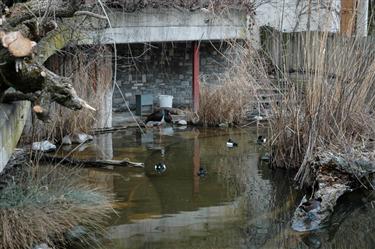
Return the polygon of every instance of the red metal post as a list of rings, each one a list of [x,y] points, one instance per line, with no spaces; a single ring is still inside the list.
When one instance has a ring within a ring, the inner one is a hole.
[[[195,42],[192,42],[193,53],[193,57],[192,61],[193,65],[192,66],[193,70],[192,75],[192,88],[193,106],[193,111],[196,112],[198,111],[199,107],[200,90],[199,73],[199,46],[198,42],[194,41]]]

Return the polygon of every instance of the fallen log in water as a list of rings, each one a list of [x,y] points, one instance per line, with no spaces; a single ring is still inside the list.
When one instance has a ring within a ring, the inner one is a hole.
[[[318,165],[318,169],[316,175],[316,189],[309,200],[305,195],[295,211],[292,221],[292,229],[299,231],[307,231],[319,229],[325,225],[328,221],[333,212],[338,199],[344,194],[359,186],[364,186],[369,185],[373,187],[368,179],[371,174],[375,173],[375,162],[365,155],[355,159],[339,154],[325,152],[320,155],[312,164]]]
[[[138,167],[143,168],[145,163],[133,162],[126,158],[127,159],[119,160],[98,160],[86,159],[82,159],[67,157],[53,156],[55,155],[47,154],[43,153],[40,158],[40,160],[47,162],[58,164],[66,164],[81,165],[91,167],[105,167],[112,166],[133,167]]]

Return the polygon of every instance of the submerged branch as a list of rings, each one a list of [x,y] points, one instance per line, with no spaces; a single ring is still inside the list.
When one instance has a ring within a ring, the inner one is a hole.
[[[137,162],[133,162],[128,159],[118,160],[99,160],[81,159],[68,157],[64,157],[54,156],[48,154],[44,154],[41,156],[41,160],[48,162],[63,164],[78,165],[80,165],[88,167],[103,167],[114,166],[131,167],[135,167],[144,168],[144,164],[142,163]]]

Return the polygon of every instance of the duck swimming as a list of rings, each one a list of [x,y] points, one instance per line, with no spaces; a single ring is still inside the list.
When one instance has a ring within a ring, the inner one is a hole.
[[[208,174],[207,170],[202,167],[200,167],[198,172],[197,173],[198,176],[203,177],[207,176],[207,172]]]
[[[154,166],[155,172],[159,174],[163,174],[167,169],[166,165],[163,163],[161,162],[159,163]]]
[[[320,197],[317,198],[312,200],[310,200],[301,204],[299,208],[300,208],[307,213],[308,212],[312,211],[310,210],[314,210],[318,208],[319,208],[322,201],[322,198]]]
[[[230,148],[238,146],[238,144],[231,139],[229,139],[226,144],[227,147]]]
[[[266,138],[261,135],[259,136],[258,136],[257,140],[257,144],[260,145],[265,144],[267,140]]]
[[[172,123],[172,117],[169,110],[163,109],[156,111],[151,114],[146,118],[145,123],[150,126],[159,126],[164,124],[165,123]]]

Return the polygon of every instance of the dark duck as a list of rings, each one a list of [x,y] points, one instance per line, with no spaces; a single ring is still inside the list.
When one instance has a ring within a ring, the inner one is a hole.
[[[155,172],[159,174],[163,174],[167,169],[166,165],[163,163],[161,162],[159,163],[154,166]]]
[[[226,144],[227,147],[230,148],[238,146],[238,144],[231,139],[229,139]]]
[[[322,198],[318,197],[318,198],[307,201],[301,204],[299,208],[306,212],[306,213],[316,209],[320,208],[321,202],[322,202]]]
[[[260,135],[259,137],[258,135],[257,142],[258,145],[262,145],[266,143],[267,139],[264,137]]]
[[[159,126],[164,124],[165,123],[172,123],[172,117],[169,111],[170,110],[162,109],[157,111],[156,111],[149,115],[146,119],[145,123],[149,126]]]
[[[200,167],[198,173],[197,171],[197,176],[202,177],[208,176],[206,175],[208,174],[207,170],[202,167]]]

